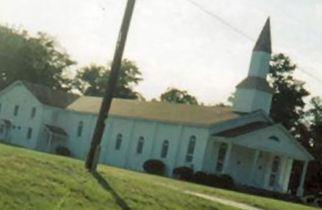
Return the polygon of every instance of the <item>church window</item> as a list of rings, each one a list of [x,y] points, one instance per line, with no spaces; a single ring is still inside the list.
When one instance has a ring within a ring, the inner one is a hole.
[[[142,154],[144,145],[144,137],[140,136],[142,137],[139,137],[139,138],[136,150],[137,154]]]
[[[78,137],[81,137],[82,136],[83,128],[83,123],[84,125],[83,121],[80,121],[78,125],[77,134]]]
[[[2,104],[0,102],[0,114],[2,109]]]
[[[115,150],[120,150],[121,149],[122,139],[123,138],[122,134],[118,134],[116,138]]]
[[[226,143],[221,143],[219,147],[217,160],[216,171],[218,172],[222,172],[224,164],[226,154],[228,146]]]
[[[29,127],[27,133],[27,139],[31,139],[32,135],[32,128]]]
[[[164,140],[162,145],[161,154],[161,158],[166,158],[168,153],[169,145],[169,141],[168,140]]]
[[[269,186],[273,187],[275,184],[279,169],[280,165],[280,158],[277,156],[276,155],[272,163],[271,174],[269,180]]]
[[[14,110],[14,116],[17,116],[19,111],[19,106],[17,105],[15,105]]]
[[[186,159],[185,157],[186,162],[192,162],[193,158],[193,154],[195,149],[196,139],[196,137],[195,136],[191,136],[189,142],[187,150]]]
[[[36,107],[33,107],[31,111],[31,118],[34,118],[36,114]]]

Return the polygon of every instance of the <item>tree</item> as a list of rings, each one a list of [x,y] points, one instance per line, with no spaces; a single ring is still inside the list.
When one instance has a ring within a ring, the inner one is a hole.
[[[322,99],[319,97],[313,97],[310,102],[311,106],[311,107],[307,112],[306,114],[309,119],[310,123],[310,132],[312,140],[311,144],[313,145],[313,151],[318,160],[322,162],[322,156],[321,152],[322,146]]]
[[[168,90],[160,96],[161,101],[166,102],[182,104],[186,104],[197,105],[198,103],[197,98],[189,94],[186,90],[181,90],[174,88],[168,88]]]
[[[308,130],[306,125],[303,123],[305,110],[304,109],[305,105],[304,98],[309,96],[309,92],[304,88],[304,82],[295,79],[293,74],[297,67],[286,55],[280,53],[272,56],[269,75],[269,80],[272,86],[274,92],[272,100],[271,110],[270,114],[274,121],[282,124],[290,131],[299,139],[307,134]],[[307,142],[309,139],[303,140],[301,141]]]
[[[270,65],[269,80],[273,88],[274,93],[272,98],[272,102],[270,114],[274,121],[282,124],[291,132],[300,143],[310,151],[311,149],[310,143],[311,139],[311,135],[307,121],[306,123],[305,104],[304,98],[309,96],[309,92],[304,88],[304,82],[295,79],[293,75],[297,67],[286,55],[280,53],[272,56]],[[298,161],[294,161],[293,165],[292,174],[289,187],[293,190],[297,188],[299,182],[299,178],[302,170],[303,164]],[[311,166],[309,167],[308,174],[312,174]],[[307,184],[312,182],[310,179]]]
[[[27,31],[22,31],[0,25],[0,88],[2,88],[17,80],[23,80],[44,85],[54,89],[69,89],[69,81],[66,76],[68,68],[76,63],[70,59],[69,55],[60,49],[56,41],[48,35],[40,32],[35,36],[30,36]]]
[[[78,71],[74,81],[74,87],[78,90],[83,94],[88,95],[101,97],[104,95],[106,86],[109,76],[110,72],[110,68],[93,64],[92,65],[85,67]],[[143,96],[137,92],[133,90],[135,86],[137,86],[142,79],[142,75],[135,63],[127,59],[122,60],[122,65],[119,77],[119,79],[115,94],[115,97],[120,98],[133,99],[137,99],[144,100]]]

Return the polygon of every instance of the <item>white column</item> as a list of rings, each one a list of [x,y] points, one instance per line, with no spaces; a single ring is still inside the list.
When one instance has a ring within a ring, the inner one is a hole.
[[[259,150],[255,150],[254,158],[252,163],[252,167],[250,173],[251,171],[249,178],[248,184],[252,185],[253,184],[253,180],[255,175],[257,164],[260,152]]]
[[[287,192],[288,190],[289,182],[291,174],[293,164],[293,160],[292,158],[288,158],[287,161],[287,163],[284,175],[283,182],[283,188],[284,192]]]
[[[223,168],[222,173],[225,174],[227,173],[227,170],[229,163],[231,155],[232,149],[233,144],[232,143],[228,143],[228,147],[226,152]]]
[[[303,167],[301,177],[300,184],[297,190],[297,196],[303,196],[304,192],[304,187],[306,175],[308,165],[308,161],[305,161]]]

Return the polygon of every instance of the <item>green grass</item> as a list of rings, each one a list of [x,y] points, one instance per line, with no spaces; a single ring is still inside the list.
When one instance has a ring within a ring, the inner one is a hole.
[[[260,197],[252,196],[234,192],[205,187],[160,177],[154,176],[118,169],[112,167],[100,166],[98,171],[99,173],[94,176],[84,170],[83,162],[71,159],[46,154],[0,144],[0,209],[11,210],[19,209],[45,210],[72,209],[79,210],[84,209],[88,210],[111,209],[155,210],[162,209],[171,209],[224,210],[237,210],[234,208],[216,203],[189,195],[183,193],[170,187],[175,187],[184,190],[189,190],[243,202],[249,204],[271,210],[313,210],[313,208],[298,205]]]

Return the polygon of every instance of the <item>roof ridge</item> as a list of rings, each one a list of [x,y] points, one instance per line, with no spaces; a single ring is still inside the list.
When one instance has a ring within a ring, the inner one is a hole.
[[[65,108],[76,100],[79,96],[75,94],[66,92],[62,90],[56,90],[52,89],[47,86],[40,84],[32,83],[27,81],[21,80],[21,83],[38,99],[40,103],[51,106],[61,108]]]
[[[232,108],[229,106],[218,106],[214,105],[192,104],[186,104],[174,103],[162,101],[143,101],[132,99],[117,98],[113,98],[113,101],[124,101],[136,103],[154,104],[161,104],[175,106],[190,107],[194,107],[211,108],[220,108],[225,109]],[[79,99],[84,98],[90,98],[102,100],[103,97],[94,96],[82,95],[79,98]]]

